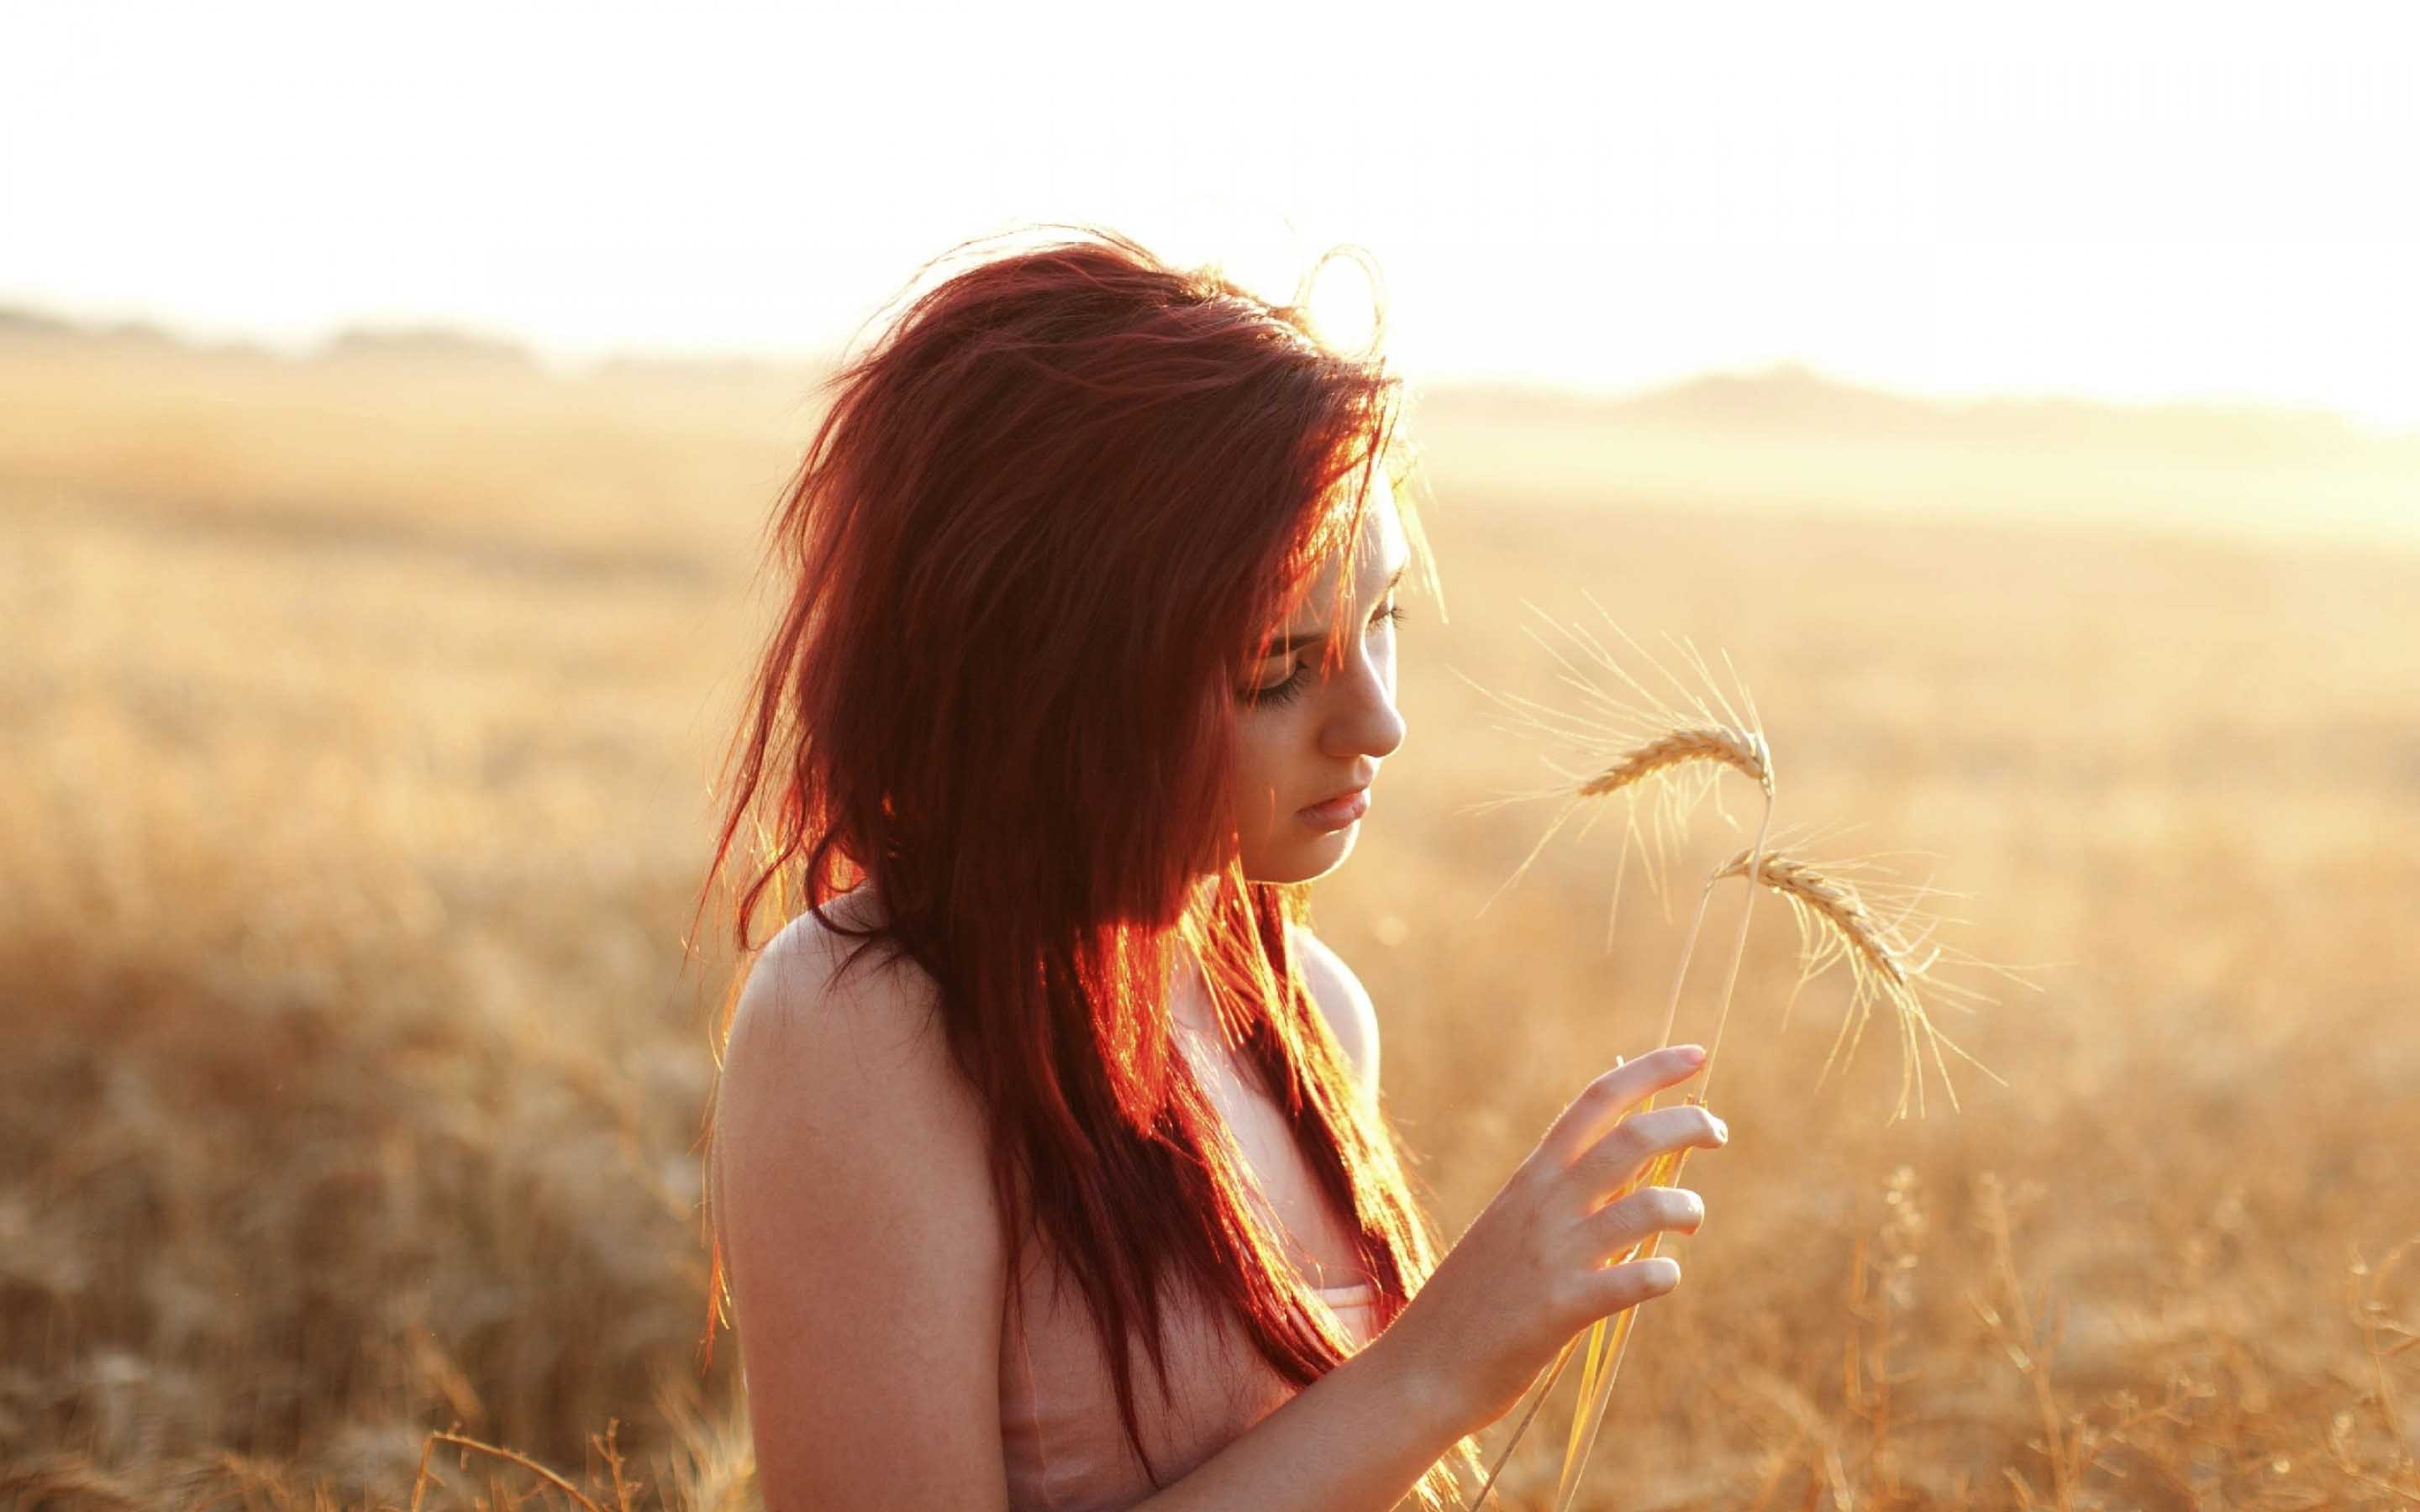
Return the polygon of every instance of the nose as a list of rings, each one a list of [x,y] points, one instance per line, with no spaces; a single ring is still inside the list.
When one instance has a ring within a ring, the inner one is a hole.
[[[1364,756],[1381,760],[1400,748],[1407,730],[1395,702],[1392,655],[1372,656],[1366,646],[1330,686],[1337,698],[1329,716],[1321,726],[1320,742],[1323,754],[1344,761]]]

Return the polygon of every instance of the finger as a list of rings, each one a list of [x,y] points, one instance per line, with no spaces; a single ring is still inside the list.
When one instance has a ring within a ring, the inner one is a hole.
[[[1590,1208],[1627,1186],[1649,1161],[1665,1151],[1691,1148],[1717,1148],[1728,1141],[1728,1129],[1721,1119],[1703,1107],[1689,1103],[1632,1114],[1574,1164],[1571,1175]]]
[[[1598,1143],[1621,1119],[1623,1114],[1653,1092],[1686,1079],[1700,1068],[1705,1054],[1701,1046],[1688,1045],[1668,1046],[1616,1066],[1592,1080],[1554,1122],[1540,1142],[1539,1150],[1551,1171],[1564,1171],[1586,1150]]]
[[[1587,1291],[1589,1316],[1592,1319],[1611,1316],[1645,1301],[1668,1293],[1680,1283],[1681,1272],[1677,1260],[1660,1256],[1606,1267],[1592,1273]]]
[[[1588,1254],[1597,1261],[1623,1254],[1655,1234],[1668,1231],[1694,1235],[1703,1225],[1706,1211],[1700,1196],[1686,1188],[1653,1186],[1641,1189],[1597,1210],[1582,1222],[1581,1230]]]

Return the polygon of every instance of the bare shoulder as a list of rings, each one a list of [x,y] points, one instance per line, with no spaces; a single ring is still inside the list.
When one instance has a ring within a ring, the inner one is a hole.
[[[1343,960],[1308,927],[1289,926],[1289,935],[1308,986],[1352,1064],[1365,1096],[1376,1097],[1379,1082],[1380,1036],[1374,1007],[1364,986]]]
[[[874,1504],[900,1489],[870,1467],[919,1465],[920,1504],[996,1505],[1001,1493],[997,1353],[1005,1275],[990,1168],[988,1125],[977,1093],[950,1057],[931,978],[914,964],[878,949],[849,964],[859,941],[808,914],[784,926],[762,949],[744,986],[726,1046],[715,1113],[713,1204],[728,1266],[737,1331],[748,1375],[759,1469],[768,1505]]]
[[[918,964],[879,946],[861,951],[863,941],[804,912],[783,927],[760,950],[742,991],[725,1046],[716,1110],[717,1165],[727,1179],[758,1163],[786,1164],[809,1153],[831,1157],[818,1179],[832,1184],[878,1176],[890,1165],[947,1174],[984,1164],[989,1136],[978,1098],[950,1057],[934,980]],[[845,927],[865,922],[865,905],[845,899],[826,912]]]
[[[724,1095],[741,1099],[780,1088],[779,1102],[796,1108],[811,1087],[824,1100],[851,1097],[869,1074],[887,1083],[892,1093],[907,1090],[901,1080],[939,1091],[947,1053],[938,1015],[938,994],[928,974],[879,945],[861,950],[864,942],[805,912],[783,926],[761,949],[752,966],[733,1020],[724,1056]],[[851,928],[862,922],[867,911],[845,897],[826,911],[837,921]]]

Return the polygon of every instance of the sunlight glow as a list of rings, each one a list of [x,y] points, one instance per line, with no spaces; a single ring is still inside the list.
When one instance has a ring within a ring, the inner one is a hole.
[[[1381,313],[1375,301],[1382,291],[1373,287],[1359,262],[1340,255],[1322,266],[1313,277],[1308,300],[1312,324],[1323,339],[1346,351],[1358,351],[1367,347],[1378,333],[1376,321]]]
[[[13,8],[0,23],[0,302],[305,348],[349,322],[448,322],[516,337],[571,363],[620,349],[779,355],[832,351],[923,262],[962,239],[1023,222],[1098,220],[1194,260],[1224,261],[1281,295],[1327,245],[1367,246],[1386,283],[1390,352],[1417,374],[1536,378],[1619,392],[1701,372],[1798,361],[1840,377],[1924,393],[2056,393],[2128,400],[2198,396],[2330,407],[2378,424],[2420,424],[2420,201],[2407,190],[2420,123],[2411,24],[2396,8],[2297,9],[2291,24],[2235,25],[2197,6],[2029,8],[2020,31],[1996,13],[1898,5],[1723,14],[1575,10],[1546,26],[1513,10],[1419,21],[1238,6],[1213,36],[1196,12],[1069,8],[1041,27],[1021,12],[436,3],[406,11],[240,0],[207,10],[152,3]],[[1332,265],[1318,313],[1344,323],[1360,280]]]

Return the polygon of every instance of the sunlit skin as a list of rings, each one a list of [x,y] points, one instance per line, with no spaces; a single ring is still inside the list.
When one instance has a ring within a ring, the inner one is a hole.
[[[1357,787],[1372,801],[1382,763],[1401,746],[1406,728],[1397,706],[1397,586],[1408,561],[1408,542],[1383,472],[1373,482],[1366,520],[1350,561],[1358,634],[1346,634],[1341,664],[1323,667],[1324,640],[1348,559],[1334,556],[1295,599],[1267,658],[1246,670],[1233,731],[1231,809],[1245,874],[1252,882],[1306,882],[1334,870],[1350,855],[1361,828],[1358,817],[1306,814],[1304,810]]]

